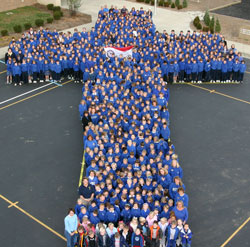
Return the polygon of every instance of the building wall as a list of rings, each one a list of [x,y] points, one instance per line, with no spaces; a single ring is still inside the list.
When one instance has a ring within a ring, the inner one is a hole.
[[[61,6],[61,0],[37,0],[37,2],[44,5],[51,4],[51,3],[55,5],[56,6]]]
[[[61,0],[0,0],[0,12],[5,11],[11,10],[14,9],[21,7],[22,7],[35,4],[36,3],[38,3],[46,5],[50,3],[54,4],[56,6],[61,6]]]
[[[37,0],[0,0],[0,12],[5,11],[12,10],[10,9],[15,9],[21,7],[28,6],[26,5],[31,5],[37,3]]]

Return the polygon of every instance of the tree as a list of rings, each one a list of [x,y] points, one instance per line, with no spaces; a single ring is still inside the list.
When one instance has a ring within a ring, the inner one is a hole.
[[[210,17],[209,12],[207,9],[204,16],[204,22],[208,27],[210,22]]]
[[[178,7],[180,4],[180,0],[175,0],[175,5]]]
[[[221,30],[221,26],[219,21],[218,18],[217,18],[215,26],[215,32],[218,32],[218,34]]]
[[[215,21],[214,16],[213,16],[210,21],[209,26],[209,30],[210,28],[211,33],[214,33],[214,29]]]
[[[188,4],[187,0],[183,0],[183,5],[182,3],[183,7],[183,8],[187,8]]]
[[[76,14],[76,11],[80,8],[82,4],[82,0],[67,0],[67,3],[72,16]]]

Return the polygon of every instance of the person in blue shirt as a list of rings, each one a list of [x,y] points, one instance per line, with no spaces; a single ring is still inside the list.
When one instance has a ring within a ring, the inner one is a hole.
[[[176,221],[172,221],[171,225],[168,226],[168,230],[166,231],[167,233],[167,243],[166,247],[176,247],[176,241],[179,235],[179,229],[177,227],[177,223]]]
[[[177,220],[180,219],[184,222],[182,223],[185,224],[187,222],[188,218],[188,211],[186,207],[184,207],[183,201],[177,201],[176,206],[173,208],[173,212],[175,213],[175,216]]]
[[[21,73],[22,71],[21,77],[24,84],[27,84],[28,82],[28,67],[29,65],[27,64],[25,59],[23,59],[21,66]]]
[[[72,208],[70,208],[68,214],[65,218],[64,220],[65,230],[65,236],[67,240],[67,247],[74,247],[76,243],[76,235],[78,223],[77,218],[77,216]]]
[[[143,247],[144,245],[144,238],[139,228],[138,228],[132,233],[131,240],[131,247]]]
[[[184,224],[184,226],[182,230],[181,228],[180,234],[182,247],[191,247],[192,231],[190,229],[188,224]]]
[[[198,69],[198,65],[196,61],[197,60],[193,60],[192,67],[192,73],[190,74],[192,74],[191,78],[192,76],[192,81],[190,82],[196,83],[197,81]]]
[[[174,200],[175,201],[175,205],[176,205],[178,201],[183,201],[184,207],[188,208],[188,206],[189,198],[187,194],[185,194],[185,192],[183,188],[181,187],[179,187],[177,191],[177,193]]]
[[[211,75],[210,77],[211,65],[210,60],[208,59],[205,64],[205,69],[204,67],[205,73],[205,82],[211,82]]]
[[[174,66],[174,62],[172,60],[169,65],[168,69],[169,83],[172,84],[174,79],[174,68],[175,70]]]
[[[227,63],[227,82],[231,82],[233,75],[233,61],[231,57],[229,57]]]
[[[125,208],[122,210],[121,215],[122,218],[125,224],[128,224],[130,221],[132,217],[131,218],[130,204],[125,204]]]
[[[240,83],[242,83],[244,78],[244,74],[246,70],[246,65],[244,60],[242,60],[239,66],[239,75],[238,79]]]
[[[202,83],[203,79],[204,67],[204,63],[202,59],[201,58],[198,62],[198,79],[197,77],[198,83]]]
[[[91,213],[90,212],[89,221],[96,226],[100,221],[100,220],[98,216],[98,210],[97,209],[95,210]]]
[[[176,84],[177,81],[178,76],[179,78],[179,74],[180,70],[179,65],[177,60],[175,60],[174,63],[174,81]]]
[[[238,82],[239,80],[239,73],[240,65],[238,60],[237,58],[233,64],[233,82]]]
[[[20,78],[21,80],[21,68],[20,63],[19,65],[16,61],[12,66],[12,73],[14,82],[14,86],[21,85]]]
[[[221,82],[221,78],[222,68],[222,61],[220,57],[219,56],[217,60],[216,75],[216,82]]]
[[[114,210],[114,206],[112,205],[111,204],[106,214],[106,218],[105,222],[107,223],[111,223],[109,222],[116,224],[118,221],[118,215],[116,211]]]
[[[218,63],[215,57],[211,60],[211,78],[212,82],[215,82],[216,80],[216,75],[217,65]]]
[[[221,69],[221,82],[223,83],[227,82],[227,62],[225,58],[222,62]]]
[[[12,75],[12,61],[11,57],[9,58],[8,59],[6,63],[7,66],[6,79],[7,84],[11,84],[12,82],[12,78],[13,80]]]
[[[184,82],[185,68],[185,62],[184,58],[181,58],[180,62],[179,60],[179,77],[178,75],[179,79],[180,80],[178,81],[183,83]]]
[[[44,58],[40,56],[37,62],[38,71],[39,77],[39,82],[44,82],[45,78],[45,73],[44,75],[45,71],[44,62]]]
[[[79,61],[78,63],[77,59],[73,65],[74,77],[74,81],[75,83],[79,83],[80,81],[80,70]]]
[[[185,66],[186,80],[186,82],[191,82],[191,78],[192,68],[192,64],[190,60],[188,60]]]
[[[58,83],[59,81],[60,83],[61,77],[62,68],[59,60],[57,60],[55,66],[55,79]]]
[[[99,220],[100,218],[100,222],[104,223],[106,219],[106,214],[107,212],[105,208],[105,204],[103,203],[102,202],[99,206],[98,215]]]

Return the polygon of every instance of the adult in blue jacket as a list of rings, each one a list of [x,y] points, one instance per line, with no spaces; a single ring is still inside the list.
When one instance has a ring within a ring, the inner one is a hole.
[[[188,218],[188,211],[186,207],[184,207],[184,205],[183,201],[178,201],[176,205],[173,209],[172,211],[174,212],[177,219],[177,220],[180,219],[181,219],[184,224],[187,222]]]

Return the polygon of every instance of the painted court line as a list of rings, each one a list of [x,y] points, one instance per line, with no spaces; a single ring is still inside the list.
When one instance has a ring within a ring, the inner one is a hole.
[[[47,225],[42,222],[36,218],[20,207],[16,205],[18,203],[16,202],[14,203],[2,195],[0,195],[0,199],[1,198],[12,206],[16,208],[16,209],[20,211],[27,216],[38,223],[39,224],[41,225],[48,230],[63,240],[66,241],[66,238],[51,228]]]
[[[0,74],[2,74],[8,71],[6,70],[2,71],[1,70]]]
[[[82,163],[80,175],[79,182],[79,186],[77,187],[80,187],[82,183],[83,174],[85,165],[85,150],[83,153]]]
[[[242,223],[230,237],[221,245],[221,247],[225,247],[232,239],[246,224],[250,221],[250,217]]]
[[[8,102],[21,97],[23,96],[31,93],[41,89],[50,85],[54,83],[51,82],[49,83],[34,89],[26,92],[22,94],[16,96],[8,99],[1,102],[0,101],[0,105],[1,105]]]
[[[56,86],[49,88],[37,93],[32,95],[25,98],[9,104],[0,108],[0,111],[16,104],[20,103],[29,99],[37,96],[52,90],[59,87],[59,86],[56,85]],[[67,81],[61,84],[64,85],[69,83],[73,80],[68,80],[70,81]]]
[[[250,102],[245,100],[240,99],[226,94],[219,92],[215,90],[211,90],[200,86],[189,83],[188,85],[187,83],[187,85],[195,87],[209,92],[212,93],[220,95],[234,100],[237,101],[248,104],[250,105]]]

